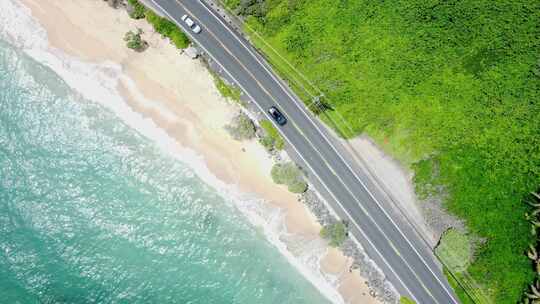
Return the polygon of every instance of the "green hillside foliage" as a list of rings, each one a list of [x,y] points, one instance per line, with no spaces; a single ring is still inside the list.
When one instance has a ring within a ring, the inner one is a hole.
[[[428,185],[442,185],[447,198],[445,203],[448,210],[465,220],[470,232],[486,239],[486,243],[479,247],[468,271],[475,280],[483,285],[495,303],[516,303],[534,275],[524,253],[531,238],[524,215],[528,207],[520,201],[540,183],[540,1],[520,0],[403,0],[386,1],[350,0],[267,0],[263,1],[229,1],[239,13],[249,17],[250,24],[258,29],[267,41],[324,91],[331,106],[343,115],[356,134],[367,133],[385,149],[408,166],[420,169],[422,183]],[[424,173],[436,167],[437,173],[430,176]],[[433,187],[422,192],[429,196]]]

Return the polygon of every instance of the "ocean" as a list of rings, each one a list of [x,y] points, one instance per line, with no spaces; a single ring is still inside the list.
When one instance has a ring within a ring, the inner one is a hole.
[[[120,69],[113,64],[93,65],[74,61],[59,53],[50,53],[46,45],[46,34],[27,18],[21,7],[11,0],[3,0],[0,20],[0,303],[310,303],[327,303],[337,294],[323,286],[314,286],[322,280],[311,277],[302,263],[294,260],[258,220],[253,209],[263,204],[248,196],[235,195],[212,177],[193,151],[177,154],[166,150],[170,139],[150,122],[133,113],[111,89]],[[27,31],[13,32],[15,26],[29,27]],[[279,211],[274,211],[274,218],[279,219]]]

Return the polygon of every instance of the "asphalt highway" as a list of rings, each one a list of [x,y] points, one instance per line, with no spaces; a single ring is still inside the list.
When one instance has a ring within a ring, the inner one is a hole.
[[[420,238],[407,223],[388,210],[388,202],[382,201],[381,196],[376,194],[378,189],[369,188],[365,180],[350,161],[343,154],[344,149],[336,148],[337,143],[328,138],[328,133],[321,129],[304,105],[295,96],[272,72],[268,66],[241,35],[234,31],[206,2],[198,0],[145,0],[156,9],[183,28],[190,37],[194,41],[216,62],[221,66],[224,70],[260,108],[266,115],[268,107],[275,106],[289,119],[285,126],[276,126],[320,187],[323,194],[334,211],[342,218],[349,222],[349,230],[352,235],[365,249],[400,293],[408,296],[418,303],[432,303],[449,304],[458,302],[432,255]],[[187,13],[202,29],[202,33],[196,34],[189,30],[180,18]]]

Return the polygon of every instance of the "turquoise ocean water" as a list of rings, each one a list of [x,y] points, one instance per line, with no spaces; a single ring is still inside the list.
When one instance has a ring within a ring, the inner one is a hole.
[[[159,150],[154,143],[129,127],[108,110],[97,104],[86,100],[76,93],[53,71],[30,58],[20,50],[0,40],[0,303],[310,303],[327,303],[326,299],[265,238],[264,234],[250,224],[226,198],[200,180],[189,166]]]

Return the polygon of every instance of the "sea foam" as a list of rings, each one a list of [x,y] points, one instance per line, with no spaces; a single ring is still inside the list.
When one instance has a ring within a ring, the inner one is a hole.
[[[321,293],[334,303],[344,303],[343,299],[337,291],[338,283],[334,276],[323,274],[320,269],[320,261],[326,252],[326,246],[319,240],[304,240],[289,233],[286,228],[284,210],[271,206],[253,195],[240,192],[235,185],[226,184],[210,172],[202,157],[192,150],[183,147],[152,121],[131,109],[122,97],[118,89],[120,82],[127,84],[132,92],[139,97],[143,96],[136,88],[133,81],[124,73],[120,65],[110,61],[96,63],[84,62],[49,45],[46,31],[32,15],[30,9],[15,0],[3,0],[0,4],[0,37],[24,52],[37,61],[50,68],[57,74],[75,91],[86,99],[100,104],[116,114],[121,120],[147,138],[153,141],[163,151],[191,167],[198,177],[218,191],[228,202],[232,204],[254,225],[263,229],[265,236],[298,271],[319,289]],[[294,255],[288,247],[287,240],[293,240],[299,248],[295,248]],[[172,114],[166,113],[169,119],[173,119]]]

